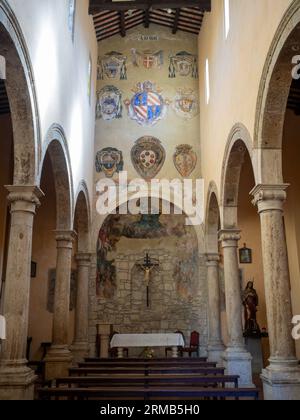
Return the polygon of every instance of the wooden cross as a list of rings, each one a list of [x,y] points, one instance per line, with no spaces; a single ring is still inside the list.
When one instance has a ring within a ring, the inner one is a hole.
[[[156,259],[151,259],[148,253],[147,253],[144,259],[140,261],[139,261],[135,264],[144,271],[145,275],[145,279],[147,291],[147,307],[151,306],[150,305],[149,292],[149,288],[151,272],[155,269],[157,270],[159,266],[159,261]]]

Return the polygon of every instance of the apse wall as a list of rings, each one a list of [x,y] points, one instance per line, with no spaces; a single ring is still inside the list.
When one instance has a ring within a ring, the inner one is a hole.
[[[95,192],[99,179],[117,180],[119,171],[128,171],[128,182],[139,177],[150,183],[151,179],[201,179],[199,108],[197,36],[185,33],[172,34],[170,29],[151,24],[149,29],[140,26],[129,31],[124,39],[119,35],[98,44],[98,66],[94,176]],[[115,215],[106,219],[95,211],[98,194],[94,195],[92,241],[94,249],[90,286],[90,339],[91,351],[95,351],[96,327],[98,323],[110,323],[118,332],[170,332],[181,330],[188,339],[193,328],[201,332],[201,350],[205,351],[207,340],[207,299],[206,268],[204,256],[203,233],[199,227],[185,226],[185,216],[161,215],[150,217]],[[147,308],[144,273],[137,269],[136,264],[147,252],[160,263],[159,272],[153,274],[150,289],[150,304]]]

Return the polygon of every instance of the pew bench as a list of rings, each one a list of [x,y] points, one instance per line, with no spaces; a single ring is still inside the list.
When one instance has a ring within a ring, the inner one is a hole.
[[[186,361],[179,363],[174,363],[176,364],[170,363],[167,364],[163,362],[146,362],[136,361],[128,363],[123,363],[122,360],[111,365],[104,362],[83,362],[78,364],[78,368],[105,368],[109,369],[120,368],[161,368],[159,367],[168,368],[178,368],[176,367],[190,368],[199,367],[216,368],[217,363],[211,362],[204,362],[190,363]]]
[[[100,387],[117,386],[115,387],[134,386],[142,386],[146,387],[161,386],[159,387],[175,386],[179,387],[184,386],[207,386],[216,387],[228,385],[232,385],[236,388],[238,388],[238,384],[239,376],[235,375],[231,376],[223,376],[209,375],[205,376],[193,375],[164,375],[142,376],[127,376],[119,376],[111,377],[113,376],[89,377],[72,377],[60,378],[56,380],[56,387],[65,386],[79,388]]]
[[[188,368],[180,367],[176,368],[172,367],[160,368],[151,367],[147,368],[142,367],[132,368],[99,368],[95,367],[93,368],[70,368],[69,371],[70,376],[78,376],[113,375],[141,375],[148,376],[158,374],[174,374],[172,375],[181,374],[187,374],[210,375],[224,375],[225,371],[225,368],[219,367],[220,368],[212,367],[186,367]]]
[[[259,396],[259,389],[253,389],[218,388],[197,388],[193,387],[175,388],[150,388],[138,387],[126,388],[101,387],[97,388],[46,388],[38,390],[39,398],[43,400],[58,400],[62,399],[71,400],[111,400],[109,399],[126,400],[132,399],[139,400],[175,400],[179,399],[182,400],[191,399],[195,400],[202,399],[212,399],[216,400],[233,399],[251,399],[258,400]]]

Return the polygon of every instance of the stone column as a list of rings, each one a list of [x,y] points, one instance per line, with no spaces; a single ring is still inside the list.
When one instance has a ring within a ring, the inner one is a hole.
[[[239,385],[242,387],[253,387],[252,376],[251,355],[246,351],[242,325],[242,307],[241,286],[239,272],[239,268],[237,251],[240,238],[240,231],[235,229],[229,229],[220,231],[220,238],[223,250],[225,286],[226,304],[227,324],[229,336],[229,342],[226,350],[223,356],[224,365],[229,375],[240,375]]]
[[[88,319],[89,283],[89,274],[91,258],[90,254],[81,253],[76,255],[77,267],[77,297],[76,302],[75,325],[75,335],[74,342],[71,349],[75,362],[81,362],[86,356],[87,358],[89,353],[88,332]]]
[[[72,359],[72,355],[69,349],[68,343],[69,321],[70,289],[72,254],[73,243],[75,238],[75,233],[72,231],[56,231],[57,251],[56,277],[55,290],[54,312],[53,319],[53,330],[52,345],[45,359],[46,365],[46,379],[49,380],[61,377],[68,376],[68,370],[71,365]]]
[[[257,185],[251,193],[254,197],[253,204],[258,206],[261,222],[262,249],[266,302],[271,355],[269,360],[270,364],[262,373],[262,377],[264,385],[265,397],[268,400],[300,399],[300,369],[296,358],[295,343],[292,337],[292,310],[287,248],[283,215],[283,206],[286,199],[286,191],[289,185]]]
[[[26,347],[28,331],[29,300],[30,288],[30,274],[32,247],[32,236],[33,222],[36,209],[40,204],[39,199],[44,195],[39,188],[32,186],[10,186],[6,187],[9,192],[8,200],[10,204],[11,218],[11,222],[8,246],[8,253],[4,302],[4,314],[7,324],[7,339],[3,341],[0,364],[0,399],[7,399],[22,400],[33,399],[35,375],[32,370],[27,367],[26,352]]]
[[[208,360],[212,362],[218,362],[219,365],[223,362],[222,357],[223,353],[225,349],[222,339],[221,329],[220,298],[219,275],[219,261],[220,259],[218,254],[207,254],[207,271],[208,293],[208,309],[209,327],[208,350]]]

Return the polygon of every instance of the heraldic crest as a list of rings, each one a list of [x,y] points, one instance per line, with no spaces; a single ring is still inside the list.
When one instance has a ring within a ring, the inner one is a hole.
[[[97,80],[104,80],[105,75],[109,79],[116,79],[119,77],[120,80],[127,80],[127,70],[126,65],[127,57],[120,53],[115,51],[108,52],[104,57],[98,59],[98,63]]]
[[[122,152],[115,148],[108,147],[103,149],[97,153],[96,158],[96,171],[99,173],[103,172],[107,178],[113,178],[114,174],[122,171],[124,166],[123,156]]]
[[[102,119],[108,121],[122,118],[122,112],[123,108],[122,103],[122,93],[116,87],[112,86],[106,86],[97,93],[96,112],[96,119]]]
[[[162,119],[166,116],[169,102],[164,99],[161,95],[161,90],[157,89],[155,84],[149,81],[142,83],[138,83],[133,91],[135,94],[131,100],[128,99],[124,102],[127,107],[129,116],[131,119],[137,121],[139,125],[147,126],[151,126],[155,125],[158,121]]]
[[[185,51],[181,51],[175,55],[171,55],[170,57],[169,74],[169,78],[176,78],[177,74],[184,77],[190,76],[193,78],[198,78],[198,57]]]
[[[174,157],[174,163],[176,168],[181,175],[183,177],[189,177],[196,167],[197,163],[197,155],[192,146],[185,144],[178,146],[177,147],[173,159]]]
[[[155,177],[159,172],[163,166],[166,158],[166,153],[159,139],[149,136],[145,136],[137,140],[131,152],[131,156],[133,165],[136,170],[144,179],[149,180]]]

